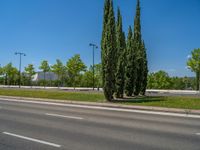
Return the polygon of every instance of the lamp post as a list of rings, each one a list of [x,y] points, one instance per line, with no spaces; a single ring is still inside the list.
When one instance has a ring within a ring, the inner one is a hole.
[[[96,44],[90,43],[89,46],[93,48],[93,90],[94,92],[95,85],[94,81],[95,83],[94,73],[95,75],[94,66],[94,50],[99,48],[98,47]]]
[[[21,88],[21,60],[22,56],[26,56],[26,54],[21,52],[15,52],[15,55],[19,55],[20,60],[19,65],[19,88]]]

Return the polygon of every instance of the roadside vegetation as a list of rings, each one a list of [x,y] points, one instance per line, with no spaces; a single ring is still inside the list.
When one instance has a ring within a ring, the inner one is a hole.
[[[105,99],[104,94],[100,92],[96,93],[91,91],[84,91],[80,92],[76,91],[69,91],[49,90],[43,90],[23,89],[0,89],[0,95],[3,96],[13,96],[20,97],[41,98],[48,99],[61,100],[65,100],[87,102],[89,102],[108,103]],[[196,97],[183,97],[179,96],[161,97],[146,97],[142,96],[144,97],[138,97],[126,99],[124,99],[121,101],[114,101],[114,104],[132,105],[147,106],[163,107],[170,108],[194,109],[200,110],[200,98]]]
[[[114,5],[112,0],[105,0],[101,46],[102,62],[93,66],[87,67],[82,60],[80,55],[76,54],[65,62],[57,59],[54,65],[49,64],[48,60],[42,60],[38,69],[32,63],[25,67],[23,72],[19,71],[11,62],[4,66],[0,67],[0,85],[16,85],[33,86],[76,87],[86,87],[103,88],[104,93],[86,92],[73,92],[46,90],[34,90],[12,89],[0,89],[0,95],[29,97],[38,98],[58,99],[63,100],[71,100],[95,102],[103,102],[107,101],[120,103],[131,105],[137,105],[154,106],[180,108],[196,109],[200,109],[200,98],[182,97],[145,97],[146,89],[162,89],[199,90],[200,84],[200,49],[194,49],[187,63],[188,68],[196,74],[196,78],[182,77],[171,77],[164,71],[160,71],[153,73],[149,73],[148,66],[148,62],[145,44],[142,34],[140,0],[137,0],[136,13],[133,27],[130,26],[126,35],[123,29],[123,20],[119,7],[115,16]],[[33,79],[37,69],[41,70],[44,79],[38,80],[33,80]],[[51,79],[51,76],[47,73],[54,73],[56,79]],[[118,99],[123,99],[119,102]],[[127,97],[130,99],[127,101]]]
[[[143,97],[135,98],[131,100],[129,100],[125,102],[124,101],[123,104],[130,105],[149,106],[159,107],[172,108],[189,109],[191,109],[200,110],[200,97],[193,97],[185,96],[187,97],[179,96],[161,96],[157,97]]]
[[[150,89],[164,89],[181,90],[194,90],[198,89],[197,87],[197,83],[195,77],[170,77],[168,73],[162,70],[157,72],[151,73],[148,76],[148,81],[147,88]]]
[[[46,90],[22,89],[0,89],[0,95],[9,96],[25,97],[36,98],[52,99],[59,100],[72,100],[77,101],[94,102],[103,102],[105,98],[104,99],[104,95],[100,93],[88,92],[70,92],[55,90]]]
[[[93,85],[93,66],[87,67],[82,60],[81,61],[80,55],[75,55],[67,61],[65,66],[64,64],[61,60],[57,59],[55,64],[51,65],[50,66],[48,60],[43,60],[39,68],[35,68],[33,64],[29,64],[29,65],[25,67],[24,72],[21,73],[21,85],[24,86],[44,86],[65,87],[63,86],[72,87],[92,87]],[[8,63],[8,64],[4,66],[0,66],[0,85],[19,85],[19,73],[18,68],[14,67],[12,63]],[[102,87],[102,73],[101,68],[102,68],[101,64],[95,64],[94,67],[94,80],[95,78],[94,86],[97,87]],[[42,79],[34,81],[33,79],[35,74],[37,73],[35,69],[39,70],[38,69],[42,72]],[[51,78],[49,74],[53,72],[57,77],[57,79],[51,79]]]

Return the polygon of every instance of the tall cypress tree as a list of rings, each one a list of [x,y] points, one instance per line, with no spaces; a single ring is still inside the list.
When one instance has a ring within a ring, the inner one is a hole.
[[[105,0],[104,4],[104,8],[103,21],[103,29],[102,33],[101,46],[102,51],[101,51],[102,67],[102,73],[103,81],[102,79],[103,83],[104,86],[105,71],[104,73],[105,68],[104,70],[105,67],[104,62],[105,62],[104,57],[104,52],[106,48],[106,40],[105,42],[106,36],[106,29],[108,21],[109,14],[110,4],[110,0]]]
[[[117,17],[116,30],[116,43],[117,57],[116,55],[117,62],[116,66],[115,81],[116,79],[115,84],[116,92],[115,94],[117,98],[123,98],[124,90],[124,70],[125,70],[124,66],[125,48],[125,35],[123,31],[122,20],[122,18],[119,7],[118,9]]]
[[[124,52],[124,45],[125,43],[123,35],[124,34],[123,30],[123,26],[121,13],[119,8],[118,6],[117,14],[116,29],[116,46],[117,54],[116,58],[118,63],[118,59],[122,53],[123,50]]]
[[[134,83],[135,71],[134,73],[135,67],[134,69],[135,65],[135,62],[134,64],[135,59],[133,45],[133,37],[131,25],[129,28],[127,40],[126,47],[126,56],[125,60],[126,58],[125,71],[125,92],[127,96],[132,96],[134,88]]]
[[[133,41],[135,52],[136,50],[136,55],[137,67],[135,67],[137,76],[136,79],[134,93],[136,96],[139,95],[140,92],[142,88],[142,82],[143,68],[143,64],[142,47],[142,39],[141,30],[140,13],[140,1],[138,0],[137,1],[136,14],[134,22],[134,37]]]
[[[109,10],[107,22],[104,29],[104,39],[102,39],[102,56],[103,74],[103,86],[105,98],[109,101],[113,100],[113,96],[115,89],[115,80],[116,62],[116,58],[115,60],[116,54],[116,34],[115,23],[115,19],[113,5],[113,1],[111,0],[109,2]],[[105,18],[104,19],[105,21]]]
[[[144,95],[145,95],[147,86],[147,82],[148,70],[148,66],[147,55],[144,40],[142,44],[142,46],[143,62],[142,66],[143,64],[143,71],[142,80],[142,84],[141,93],[139,94]]]

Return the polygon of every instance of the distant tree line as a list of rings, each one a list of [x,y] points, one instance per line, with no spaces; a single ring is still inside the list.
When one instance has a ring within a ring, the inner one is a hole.
[[[40,65],[39,68],[42,73],[43,71],[43,79],[38,81],[33,81],[33,76],[37,73],[33,64],[30,64],[24,68],[24,70],[21,74],[21,84],[25,86],[56,86],[61,87],[59,86],[80,87],[92,87],[93,85],[93,66],[87,67],[83,62],[80,57],[80,55],[75,55],[67,61],[64,65],[61,60],[57,59],[55,64],[51,65],[50,66],[48,60],[43,60]],[[14,67],[12,63],[7,64],[7,65],[0,67],[0,84],[5,85],[18,85],[19,83],[19,73],[18,68]],[[95,64],[94,67],[95,72],[94,76],[95,80],[95,87],[97,88],[102,87],[102,77],[101,64]],[[57,80],[52,80],[50,79],[46,80],[46,74],[50,72],[52,72],[57,75]]]
[[[157,71],[159,72],[151,73],[148,76],[148,84],[147,88],[150,89],[166,89],[183,90],[196,90],[196,79],[193,77],[170,77],[167,72],[163,71]]]
[[[114,99],[114,97],[119,98],[123,98],[124,93],[128,96],[132,96],[145,95],[147,84],[147,78],[148,70],[147,57],[145,45],[142,39],[141,27],[140,18],[140,2],[141,1],[137,0],[136,15],[134,21],[134,31],[130,26],[129,28],[128,37],[126,38],[123,30],[123,26],[121,13],[119,7],[117,13],[117,17],[116,21],[113,7],[113,0],[105,0],[104,8],[103,27],[101,44],[102,54],[102,66],[103,84],[104,94],[107,100],[110,101]]]
[[[54,63],[51,67],[48,62],[45,60],[41,62],[40,69],[43,73],[44,77],[46,72],[54,72],[57,76],[57,80],[45,80],[45,78],[36,82],[35,80],[33,83],[33,76],[37,73],[33,64],[30,64],[24,68],[24,70],[21,74],[21,84],[25,86],[55,86],[60,87],[64,86],[73,87],[93,87],[93,68],[91,65],[88,69],[80,58],[80,55],[76,55],[69,59],[65,65],[63,64],[61,60],[57,59],[55,65]],[[195,77],[170,77],[167,72],[161,70],[157,72],[148,74],[148,80],[147,89],[166,89],[187,90],[185,89],[192,90],[198,90],[198,83]],[[0,84],[5,85],[18,85],[19,76],[18,69],[13,66],[12,63],[10,63],[0,68]],[[95,88],[102,88],[102,64],[95,64],[94,68],[95,70]]]

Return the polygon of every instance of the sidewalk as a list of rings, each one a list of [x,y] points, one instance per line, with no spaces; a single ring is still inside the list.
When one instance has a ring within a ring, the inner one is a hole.
[[[183,109],[169,108],[160,107],[146,106],[134,106],[112,103],[107,102],[103,103],[89,102],[85,102],[65,100],[46,99],[36,98],[21,97],[5,96],[0,96],[1,99],[9,99],[22,100],[39,101],[49,102],[60,103],[70,104],[81,105],[93,106],[102,107],[116,108],[127,109],[142,110],[146,111],[150,111],[163,112],[176,113],[189,114],[200,115],[200,110]]]

